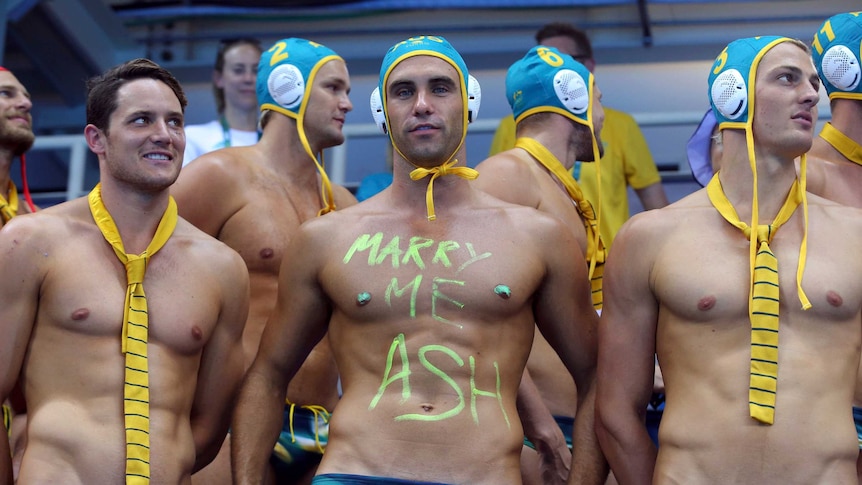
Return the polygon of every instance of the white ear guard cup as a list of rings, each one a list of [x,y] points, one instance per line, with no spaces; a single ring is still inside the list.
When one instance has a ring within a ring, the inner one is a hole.
[[[737,69],[729,69],[720,74],[713,82],[710,92],[713,104],[722,115],[729,119],[734,120],[742,116],[746,109],[747,105],[747,88],[742,74]]]
[[[383,110],[382,99],[379,91],[379,87],[375,87],[370,96],[370,106],[373,119],[375,123],[383,134],[387,134],[385,114]]]
[[[280,105],[285,108],[292,109],[300,105],[304,96],[305,90],[305,83],[301,71],[296,66],[289,64],[282,64],[271,71],[267,80],[267,87],[272,98]]]
[[[554,75],[553,84],[556,95],[562,104],[571,112],[579,115],[584,113],[588,110],[590,103],[590,93],[585,81],[581,75],[574,70],[566,69],[561,69]]]
[[[481,88],[477,79],[471,75],[468,75],[468,87],[467,92],[468,96],[468,100],[467,104],[468,108],[468,122],[472,122],[477,118],[481,102]]]
[[[850,49],[843,45],[835,45],[827,50],[823,56],[821,64],[823,74],[825,78],[837,88],[843,91],[854,91],[859,84],[860,80],[860,66],[859,61]]]

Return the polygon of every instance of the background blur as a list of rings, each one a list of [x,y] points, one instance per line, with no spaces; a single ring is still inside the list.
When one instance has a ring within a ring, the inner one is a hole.
[[[534,45],[533,33],[546,23],[565,20],[587,31],[592,39],[597,66],[595,74],[603,95],[603,104],[631,113],[641,125],[671,201],[699,188],[692,180],[685,156],[685,143],[708,106],[706,81],[709,66],[724,46],[736,38],[760,35],[785,35],[810,43],[816,29],[832,14],[862,9],[860,0],[707,1],[703,0],[337,0],[319,1],[295,0],[0,0],[2,65],[13,71],[32,94],[36,147],[28,155],[28,179],[37,204],[46,205],[85,194],[97,181],[97,163],[83,142],[85,79],[133,57],[148,57],[170,69],[182,83],[190,100],[185,119],[188,124],[204,122],[216,117],[210,77],[219,39],[243,36],[259,37],[265,47],[285,37],[303,37],[333,48],[347,61],[351,76],[353,109],[346,121],[347,144],[325,153],[326,167],[332,179],[353,189],[365,174],[385,170],[385,138],[375,130],[368,106],[368,97],[376,84],[380,63],[387,47],[410,36],[426,34],[443,35],[459,50],[483,89],[479,119],[471,125],[468,140],[468,164],[474,166],[486,157],[497,121],[510,112],[505,97],[505,74],[508,66]],[[820,120],[829,118],[828,100],[821,95]]]

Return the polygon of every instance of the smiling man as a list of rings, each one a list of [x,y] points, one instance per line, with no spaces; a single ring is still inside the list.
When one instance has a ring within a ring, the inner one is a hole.
[[[232,250],[179,217],[168,189],[179,173],[184,145],[183,120],[185,97],[177,80],[167,71],[147,59],[133,59],[88,82],[86,141],[99,160],[100,181],[88,196],[11,220],[0,232],[0,272],[14,276],[0,280],[0,399],[5,399],[19,377],[28,414],[26,445],[17,483],[187,483],[193,471],[207,464],[215,456],[226,432],[234,393],[242,376],[242,348],[239,341],[248,306],[248,276],[241,259]],[[0,439],[0,483],[11,483],[9,451]]]
[[[20,200],[18,189],[10,177],[11,166],[15,157],[21,157],[34,143],[31,112],[32,104],[29,93],[12,72],[0,66],[0,227],[17,214],[31,213],[35,211],[35,207],[29,199],[29,194],[25,193],[27,200]]]

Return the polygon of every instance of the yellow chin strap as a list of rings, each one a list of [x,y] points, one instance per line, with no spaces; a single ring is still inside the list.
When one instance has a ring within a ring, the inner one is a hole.
[[[426,191],[427,220],[434,221],[436,218],[433,199],[433,186],[434,180],[441,176],[450,175],[455,175],[468,180],[473,180],[477,178],[479,174],[476,170],[465,166],[454,167],[458,163],[458,159],[453,159],[437,167],[428,169],[424,168],[417,168],[410,172],[410,180],[417,181],[429,175],[431,176]]]

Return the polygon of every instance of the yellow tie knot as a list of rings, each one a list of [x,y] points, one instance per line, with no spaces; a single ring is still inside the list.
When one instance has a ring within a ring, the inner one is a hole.
[[[127,279],[128,285],[138,284],[143,283],[147,264],[147,256],[142,255],[138,256],[133,255],[129,255],[129,260],[126,262],[125,267],[127,275]]]
[[[758,244],[768,243],[771,242],[771,238],[774,234],[773,225],[758,225],[756,235]],[[752,232],[751,228],[746,225],[743,231],[747,239],[752,237]]]
[[[468,180],[472,180],[477,178],[479,174],[476,170],[464,166],[454,167],[459,162],[456,158],[439,166],[428,169],[420,167],[413,170],[410,174],[411,180],[418,181],[431,174],[431,178],[426,191],[426,203],[428,218],[429,221],[434,221],[436,218],[433,201],[433,183],[436,178],[446,175],[455,175]]]

